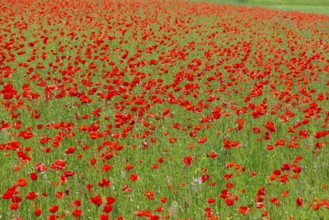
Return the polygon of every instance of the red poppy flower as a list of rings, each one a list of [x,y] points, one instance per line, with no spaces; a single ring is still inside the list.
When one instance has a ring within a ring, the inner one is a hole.
[[[266,121],[265,126],[265,128],[271,132],[275,132],[276,130],[276,128],[273,122],[269,121]]]
[[[206,175],[202,175],[201,178],[202,182],[204,182],[210,179],[210,176],[205,174]]]
[[[233,175],[234,174],[224,174],[224,178],[227,180],[231,179]]]
[[[26,199],[30,200],[34,200],[34,199],[38,198],[38,194],[34,192],[30,192],[26,195]]]
[[[100,195],[96,195],[92,197],[91,197],[89,201],[96,205],[97,206],[101,206],[103,202],[102,203],[102,199]]]
[[[227,206],[233,206],[234,204],[234,200],[230,199],[225,199],[225,202]]]
[[[34,211],[34,215],[36,216],[40,216],[42,214],[42,210],[40,208],[36,208]]]
[[[48,211],[52,213],[54,213],[58,211],[59,207],[58,205],[54,205],[54,206],[49,207]]]
[[[128,185],[125,185],[122,189],[122,191],[127,192],[131,192],[132,191],[132,187],[131,189]]]
[[[109,217],[111,217],[107,214],[100,214],[99,216],[99,220],[109,220]]]
[[[187,166],[191,166],[192,164],[192,156],[187,156],[183,158],[183,163]]]
[[[127,171],[130,170],[134,168],[134,165],[130,164],[127,164],[125,167],[125,168]]]
[[[71,154],[75,152],[76,148],[72,147],[70,147],[66,149],[65,153],[67,154]]]
[[[116,200],[115,198],[110,196],[111,197],[106,197],[106,203],[109,205],[113,204]]]
[[[98,182],[98,186],[103,187],[107,187],[111,185],[110,179],[107,180],[103,178],[102,180]]]
[[[217,153],[213,151],[209,153],[208,154],[207,156],[213,159],[217,157]]]
[[[314,137],[318,139],[326,136],[329,134],[329,131],[317,131],[319,132],[315,132]]]
[[[248,206],[240,206],[238,211],[242,214],[246,214],[244,215],[248,214],[248,210],[249,210]]]
[[[153,200],[154,198],[154,192],[149,190],[147,190],[146,192],[145,190],[145,195],[149,200]]]
[[[19,208],[19,204],[17,203],[14,203],[10,204],[9,208],[12,210],[17,210]]]
[[[17,186],[23,187],[27,185],[27,183],[28,183],[26,178],[21,178],[17,180],[16,185]]]
[[[207,138],[205,137],[200,138],[198,139],[198,143],[206,143],[207,142]]]
[[[70,177],[75,175],[75,172],[74,171],[66,170],[64,172],[64,176],[66,177]]]
[[[301,207],[303,204],[303,198],[299,196],[298,197],[296,200],[296,203],[298,207]]]
[[[160,202],[162,203],[166,203],[167,202],[167,198],[160,198]]]
[[[212,204],[216,202],[216,199],[212,198],[208,198],[207,201],[208,204]]]
[[[242,130],[244,128],[245,124],[245,120],[243,119],[239,119],[236,121],[237,129],[238,130]]]
[[[76,209],[74,209],[72,213],[72,214],[74,217],[78,217],[82,215],[82,210]]]
[[[72,204],[74,207],[78,207],[81,206],[81,201],[79,200],[74,200],[73,202],[72,200]]]
[[[65,169],[66,165],[66,162],[64,160],[58,159],[60,160],[56,160],[50,167],[51,169],[56,170],[61,170]]]
[[[153,213],[149,210],[139,210],[135,212],[135,216],[142,217],[150,217],[152,214]]]
[[[109,205],[105,205],[103,208],[103,212],[107,213],[112,212],[113,208],[113,206]]]
[[[140,179],[139,178],[137,174],[130,174],[130,178],[128,178],[132,181],[136,181]]]

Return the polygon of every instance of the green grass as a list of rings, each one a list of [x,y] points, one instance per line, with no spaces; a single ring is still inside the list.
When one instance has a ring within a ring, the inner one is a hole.
[[[329,0],[322,0],[324,1],[316,0],[311,1],[305,0],[192,0],[198,2],[203,1],[224,4],[232,4],[245,5],[255,7],[264,7],[277,10],[290,11],[297,11],[305,13],[309,13],[329,15]]]
[[[224,3],[243,4],[248,4],[267,5],[298,5],[317,6],[329,6],[329,0],[315,0],[311,1],[307,0],[206,0],[207,2]],[[197,1],[201,1],[199,0],[194,0]]]
[[[291,0],[239,0],[239,2],[245,3],[262,4],[280,5],[318,5],[316,6],[325,5],[329,6],[329,0]]]
[[[287,219],[293,216],[297,219],[326,219],[329,215],[329,209],[312,210],[313,205],[328,199],[328,156],[329,135],[318,140],[314,133],[329,130],[327,123],[329,107],[327,98],[328,47],[329,26],[327,16],[322,20],[315,16],[298,16],[261,9],[256,10],[232,6],[197,4],[175,0],[171,2],[148,0],[141,5],[127,4],[135,1],[128,0],[121,4],[110,1],[111,5],[95,4],[96,0],[70,0],[66,6],[59,4],[62,0],[53,1],[42,7],[43,0],[37,0],[31,5],[18,2],[7,7],[0,22],[1,43],[6,48],[4,61],[0,50],[0,146],[0,158],[0,195],[8,200],[0,199],[0,219],[37,219],[34,210],[39,207],[43,212],[39,219],[54,219],[51,215],[65,216],[60,219],[73,219],[72,212],[77,209],[84,211],[78,220],[95,219],[104,213],[105,199],[111,197],[116,198],[110,220],[122,215],[125,219],[147,219],[135,217],[137,211],[147,209],[160,216],[168,215],[168,220],[189,218],[206,220],[205,209],[211,207],[213,214],[220,219],[260,219],[268,212],[267,219]],[[264,208],[259,208],[255,198],[261,188],[267,189],[257,200],[264,199]],[[31,191],[40,196],[32,201],[25,198]],[[19,182],[19,192],[13,189],[19,179],[29,182],[24,186]],[[18,200],[19,195],[23,200],[16,211],[11,205]],[[14,148],[12,140],[20,144],[18,151],[6,150]],[[296,200],[300,195],[305,203],[297,207]],[[248,210],[249,217],[237,211],[242,207]],[[31,130],[34,136],[30,138],[21,135]],[[273,122],[277,129],[269,129],[268,122]],[[38,173],[38,180],[30,178],[31,173]],[[103,204],[94,203],[95,198],[101,198]],[[22,160],[22,152],[32,158]],[[75,200],[81,201],[81,206],[72,205]],[[88,97],[92,102],[87,104],[82,97]],[[50,211],[54,206],[59,206],[58,212]],[[40,94],[39,98],[32,99],[34,93]],[[289,192],[288,196],[281,196],[283,191]],[[213,204],[208,203],[209,198],[216,200]],[[8,98],[15,90],[18,95]],[[91,63],[98,65],[97,69],[91,67]],[[230,195],[222,193],[225,188]],[[58,96],[63,91],[66,97]],[[103,135],[95,139],[95,134]],[[280,202],[273,204],[275,198]]]
[[[305,13],[309,13],[320,14],[329,15],[329,6],[318,6],[300,5],[267,5],[263,6],[265,7],[277,10],[290,11],[297,11]]]

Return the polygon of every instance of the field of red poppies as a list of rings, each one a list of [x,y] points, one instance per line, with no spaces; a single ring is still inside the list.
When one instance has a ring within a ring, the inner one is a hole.
[[[34,0],[0,0],[0,177],[0,219],[104,219],[195,219],[329,219],[329,24],[329,16],[284,12],[259,8],[186,2],[181,0],[124,0],[56,0],[52,1]]]

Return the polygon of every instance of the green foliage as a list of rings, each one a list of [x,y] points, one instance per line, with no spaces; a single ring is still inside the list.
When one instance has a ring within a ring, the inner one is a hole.
[[[293,5],[298,6],[296,5],[321,6],[329,6],[329,0],[283,0],[191,0],[193,1],[197,1],[212,2],[217,3],[236,4],[244,4],[263,5]]]
[[[304,0],[191,0],[189,1],[196,2],[209,2],[221,4],[229,4],[246,6],[255,7],[264,7],[277,10],[290,11],[297,11],[301,12],[308,13],[320,14],[329,15],[329,0],[316,0],[312,1]]]

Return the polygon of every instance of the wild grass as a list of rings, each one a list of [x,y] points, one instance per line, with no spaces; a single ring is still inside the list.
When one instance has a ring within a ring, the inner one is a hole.
[[[326,219],[329,215],[328,181],[329,125],[329,57],[329,19],[325,16],[284,12],[267,9],[172,0],[163,1],[151,0],[140,1],[56,0],[10,1],[0,0],[0,167],[0,218],[5,220],[54,219],[102,220],[143,219],[201,219],[208,220],[231,219]]]
[[[225,0],[192,0],[192,2],[208,2],[224,4],[231,4],[247,6],[254,7],[263,7],[277,10],[290,11],[294,11],[306,13],[311,13],[318,14],[329,15],[329,1],[327,0],[321,1],[317,0],[313,1],[303,0],[281,0],[276,1],[272,0],[229,0],[231,1]]]

